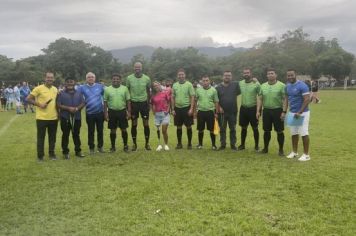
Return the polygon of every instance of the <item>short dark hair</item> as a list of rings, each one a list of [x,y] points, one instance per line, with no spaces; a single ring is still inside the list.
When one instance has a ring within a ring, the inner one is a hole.
[[[224,70],[223,73],[232,73],[232,71],[230,70]]]
[[[69,81],[70,80],[76,81],[76,79],[74,77],[70,76],[69,76],[65,78],[65,82]]]
[[[243,70],[247,70],[252,71],[250,67],[244,67]]]
[[[289,71],[294,71],[296,74],[296,70],[294,68],[291,68],[287,69],[287,73]]]
[[[181,72],[185,73],[185,70],[183,68],[179,68],[177,72],[177,73]]]
[[[267,68],[266,72],[270,72],[271,71],[276,72],[276,70],[274,68],[270,67],[268,68]]]
[[[115,73],[113,74],[112,74],[111,78],[115,77],[119,77],[121,80],[122,76],[120,74],[116,73]]]

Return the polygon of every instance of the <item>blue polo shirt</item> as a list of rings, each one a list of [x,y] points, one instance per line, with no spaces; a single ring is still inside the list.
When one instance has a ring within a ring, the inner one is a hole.
[[[80,86],[80,90],[82,93],[85,99],[86,107],[86,114],[96,114],[101,113],[104,111],[103,102],[104,86],[101,84],[96,83],[92,85],[91,86],[87,84]]]
[[[286,88],[286,95],[287,93],[290,109],[291,112],[295,113],[299,112],[302,106],[304,100],[303,96],[309,94],[310,94],[308,86],[302,81],[298,80],[293,84],[291,83],[287,83]],[[308,105],[303,112],[309,111]]]
[[[57,96],[57,104],[64,105],[64,106],[77,107],[84,102],[84,98],[82,93],[80,92],[82,91],[77,90],[76,89],[74,93],[70,93],[65,90],[62,90]],[[64,110],[60,110],[60,117],[67,119],[69,119],[71,113],[68,111]],[[76,120],[80,120],[81,118],[81,113],[82,112],[78,111],[74,113],[74,119]]]

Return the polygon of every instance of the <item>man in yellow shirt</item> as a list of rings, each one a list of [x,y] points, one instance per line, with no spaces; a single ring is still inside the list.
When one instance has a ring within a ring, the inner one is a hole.
[[[44,155],[44,145],[46,130],[48,130],[49,139],[49,156],[52,160],[56,160],[55,149],[56,136],[58,120],[58,116],[56,106],[56,99],[58,91],[56,87],[53,86],[54,78],[54,74],[51,72],[46,72],[45,77],[45,83],[34,88],[32,92],[28,95],[27,100],[30,104],[37,106],[36,113],[37,137],[37,156],[39,161],[43,161]]]

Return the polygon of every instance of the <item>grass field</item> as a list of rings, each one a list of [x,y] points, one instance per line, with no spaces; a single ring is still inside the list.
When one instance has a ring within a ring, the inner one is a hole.
[[[266,157],[253,153],[252,130],[248,132],[247,150],[240,152],[231,151],[215,152],[211,150],[207,133],[204,140],[206,145],[203,150],[184,150],[164,152],[144,151],[141,143],[137,152],[126,154],[122,153],[121,136],[119,151],[114,154],[102,154],[78,159],[49,161],[47,156],[43,164],[36,161],[36,142],[34,114],[18,115],[6,129],[9,121],[15,116],[14,112],[0,112],[0,235],[356,235],[356,157],[356,91],[321,91],[322,104],[311,104],[310,136],[311,140],[311,161],[303,163],[294,160],[278,157],[275,134],[273,134],[270,152]],[[85,121],[82,127],[82,140],[84,153],[88,153]],[[170,127],[170,145],[172,150],[176,143],[175,129]],[[60,142],[61,129],[58,129],[57,148],[57,155],[61,157]],[[109,132],[105,129],[105,149],[109,149]],[[154,149],[157,143],[153,128],[151,134],[151,144]],[[286,131],[286,152],[290,151],[290,136]],[[141,129],[138,134],[142,143],[143,133]],[[193,138],[197,144],[197,135],[194,131]],[[186,141],[185,130],[183,136]]]

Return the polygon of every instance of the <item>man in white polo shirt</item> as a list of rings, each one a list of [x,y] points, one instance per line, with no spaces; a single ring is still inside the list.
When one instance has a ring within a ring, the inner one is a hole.
[[[310,92],[308,86],[302,81],[296,79],[296,73],[294,69],[288,69],[287,76],[288,82],[286,86],[286,93],[284,107],[283,111],[286,112],[289,103],[290,109],[290,113],[292,113],[295,119],[304,119],[302,125],[298,126],[290,126],[290,130],[292,137],[292,146],[293,150],[286,158],[293,158],[298,157],[297,151],[299,139],[299,134],[302,138],[304,151],[302,156],[297,160],[302,161],[310,161],[309,150],[309,131],[308,133],[310,113],[308,106],[310,102]]]

